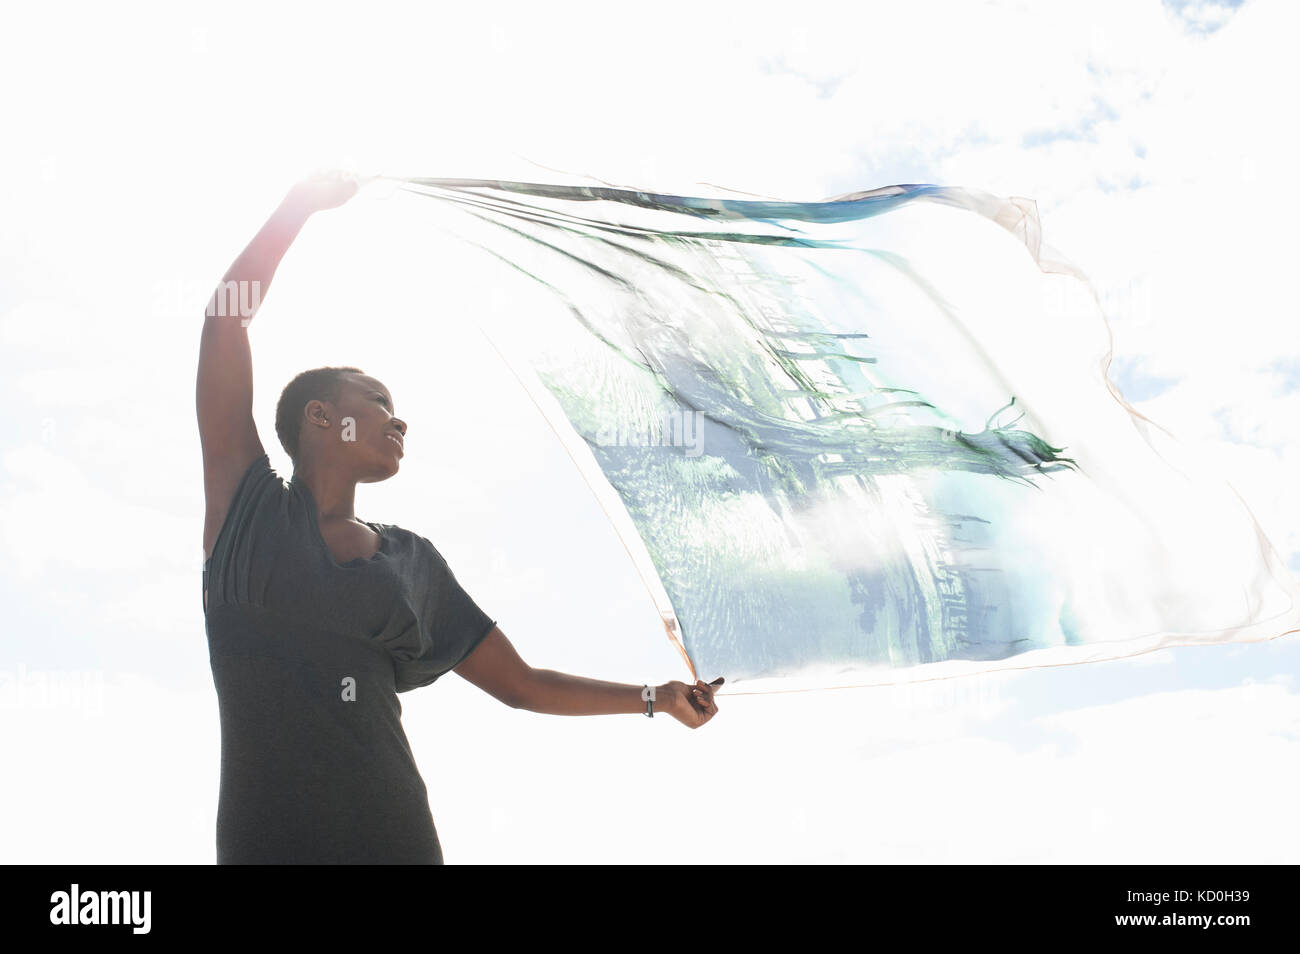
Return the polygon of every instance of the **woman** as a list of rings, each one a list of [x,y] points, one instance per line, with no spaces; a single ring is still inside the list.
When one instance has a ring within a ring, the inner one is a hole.
[[[354,515],[355,484],[386,480],[398,472],[408,428],[394,413],[393,396],[380,381],[352,367],[314,369],[289,382],[277,407],[276,432],[294,465],[287,484],[271,468],[252,417],[252,367],[247,327],[289,246],[312,213],[342,205],[358,191],[355,179],[317,176],[296,184],[226,274],[205,317],[197,379],[197,405],[206,493],[203,600],[211,664],[220,707],[222,745],[217,834],[217,863],[443,863],[442,852],[423,783],[401,724],[398,693],[429,684],[451,670],[511,707],[562,715],[665,712],[695,729],[717,714],[713,685],[673,681],[648,689],[533,668],[523,662],[499,627],[466,593],[430,540],[399,527],[363,521]]]

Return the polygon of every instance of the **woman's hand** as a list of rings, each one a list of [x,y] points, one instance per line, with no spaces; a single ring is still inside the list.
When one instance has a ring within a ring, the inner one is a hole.
[[[285,201],[299,211],[309,213],[338,207],[345,203],[357,193],[360,184],[357,175],[340,170],[321,170],[300,180],[290,189]]]
[[[708,721],[719,711],[714,698],[714,690],[724,682],[724,677],[719,677],[709,684],[699,680],[692,686],[680,681],[672,681],[656,687],[656,709],[668,713],[690,728],[698,728]]]

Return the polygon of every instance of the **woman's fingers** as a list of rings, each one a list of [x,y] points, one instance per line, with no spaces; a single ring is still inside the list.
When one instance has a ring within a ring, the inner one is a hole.
[[[717,712],[717,706],[713,698],[713,685],[704,683],[702,680],[697,680],[697,685],[692,688],[693,695],[698,704],[709,714],[711,715]]]

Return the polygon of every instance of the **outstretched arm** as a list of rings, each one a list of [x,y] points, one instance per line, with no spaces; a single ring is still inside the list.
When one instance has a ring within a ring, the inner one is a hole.
[[[641,698],[642,686],[603,681],[545,669],[534,669],[522,660],[499,627],[495,627],[456,669],[456,673],[511,707],[554,715],[591,715],[645,712],[646,705]],[[719,711],[713,697],[715,687],[724,681],[720,677],[713,685],[699,681],[693,686],[676,680],[656,686],[655,713],[667,713],[692,728],[701,726]]]
[[[294,186],[242,253],[234,260],[208,302],[201,339],[197,378],[196,403],[203,459],[206,511],[203,542],[205,557],[210,554],[238,483],[250,464],[264,452],[252,415],[253,376],[248,327],[267,292],[281,260],[312,212],[340,205],[357,192],[357,181],[339,176],[307,178]]]

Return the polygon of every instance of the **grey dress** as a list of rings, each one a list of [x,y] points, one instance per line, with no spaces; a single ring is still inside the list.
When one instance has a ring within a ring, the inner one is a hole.
[[[444,863],[425,788],[401,723],[399,693],[430,684],[465,659],[496,625],[460,586],[447,563],[428,539],[393,525],[369,523],[381,536],[380,551],[370,558],[336,563],[321,534],[310,489],[295,475],[285,483],[263,453],[244,473],[203,573],[207,640],[221,722],[221,765],[216,834],[217,864]]]

